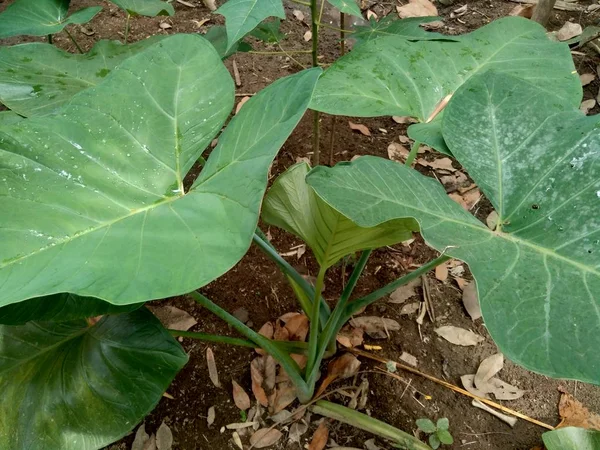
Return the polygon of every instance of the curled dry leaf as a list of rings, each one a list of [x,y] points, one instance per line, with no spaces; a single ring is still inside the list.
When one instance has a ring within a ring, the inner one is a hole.
[[[504,359],[502,353],[497,353],[484,359],[481,363],[475,375],[474,382],[476,387],[481,390],[484,390],[485,386],[491,378],[495,376],[503,367]]]
[[[399,143],[393,142],[387,147],[388,158],[393,161],[402,162],[406,161],[409,154],[410,153],[408,149]]]
[[[308,430],[308,425],[303,421],[299,421],[292,424],[290,428],[288,438],[290,443],[299,443],[301,438]]]
[[[173,436],[170,428],[163,422],[162,422],[156,434],[156,446],[157,450],[172,450],[173,440]]]
[[[420,17],[433,16],[438,16],[437,8],[428,0],[409,0],[409,3],[405,5],[396,7],[398,14],[400,18]]]
[[[390,299],[387,301],[390,303],[399,304],[403,303],[410,298],[417,295],[415,288],[421,286],[421,278],[419,277],[400,287],[390,294]]]
[[[261,428],[252,435],[250,439],[250,443],[253,447],[258,448],[263,448],[271,446],[278,442],[282,436],[282,433],[278,430],[274,428],[273,429],[267,428]]]
[[[443,158],[439,158],[432,161],[428,161],[423,158],[419,158],[417,161],[418,164],[422,166],[431,168],[437,171],[448,172],[456,172],[456,169],[452,165],[452,159],[445,157]]]
[[[212,349],[209,347],[207,347],[206,354],[207,364],[210,378],[215,387],[220,388],[221,386],[219,380],[218,373],[214,356]]]
[[[589,100],[585,100],[581,103],[580,108],[581,112],[587,115],[592,108],[596,105],[596,100],[594,99],[587,99]]]
[[[409,124],[416,123],[419,121],[418,120],[410,116],[392,116],[392,120],[397,123],[400,124]]]
[[[170,23],[166,22],[160,22],[159,27],[163,30],[171,29],[172,27],[172,25]]]
[[[187,331],[198,323],[188,312],[172,306],[148,306],[148,308],[159,320],[166,328],[183,331]]]
[[[451,343],[456,345],[467,346],[473,346],[478,344],[484,340],[483,337],[469,330],[464,329],[459,327],[451,326],[442,326],[434,330],[438,335],[446,340]]]
[[[309,42],[312,38],[312,32],[309,30],[304,33],[303,37],[306,42]]]
[[[482,317],[481,309],[479,303],[477,291],[476,282],[474,281],[463,287],[463,294],[462,298],[463,304],[467,312],[473,321],[474,321]]]
[[[385,339],[389,337],[389,331],[396,331],[400,329],[400,324],[396,321],[392,319],[375,316],[363,316],[361,317],[357,317],[350,320],[350,325],[356,328],[362,328],[371,338],[378,339]]]
[[[436,266],[435,270],[435,274],[436,278],[440,281],[446,281],[448,278],[448,272],[449,274],[447,262]]]
[[[366,136],[371,136],[370,130],[365,125],[361,124],[357,124],[350,121],[348,123],[351,130],[358,131],[362,134]]]
[[[582,34],[583,31],[581,25],[577,23],[567,21],[556,34],[556,38],[560,41],[565,41],[573,38]]]
[[[596,430],[600,430],[600,416],[591,412],[588,408],[563,389],[559,388],[561,395],[558,408],[561,421],[557,428],[568,427],[570,426]]]
[[[303,314],[295,313],[293,317],[292,317],[286,322],[285,327],[288,331],[289,335],[289,340],[293,341],[297,341],[304,342],[308,334],[309,328],[309,321],[307,316]]]
[[[589,84],[593,81],[594,81],[596,77],[595,74],[591,73],[584,73],[579,76],[582,86],[585,86]]]
[[[210,406],[207,413],[207,425],[210,427],[214,422],[216,417],[215,408],[214,406]]]
[[[408,315],[413,314],[419,311],[421,304],[421,302],[414,302],[407,304],[402,307],[399,313],[401,315]]]
[[[203,0],[204,5],[212,11],[215,11],[217,8],[215,1],[216,0]]]
[[[234,380],[232,380],[233,390],[233,397],[235,405],[241,410],[246,410],[250,408],[251,404],[250,399],[248,395],[242,387]]]
[[[315,432],[309,445],[308,446],[308,450],[323,450],[327,443],[329,435],[329,430],[324,419],[320,424]]]
[[[363,343],[363,334],[364,332],[362,328],[344,327],[338,334],[336,339],[339,344],[347,348],[351,348],[359,346]]]
[[[245,96],[239,101],[236,107],[235,114],[236,115],[238,114],[242,107],[251,97],[247,96]]]
[[[532,19],[533,11],[536,5],[534,4],[530,4],[532,5],[518,5],[513,8],[509,13],[508,15],[511,16],[518,16],[523,17],[528,19]]]

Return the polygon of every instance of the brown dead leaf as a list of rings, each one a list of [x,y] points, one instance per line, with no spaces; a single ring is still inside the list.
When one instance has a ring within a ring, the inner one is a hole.
[[[306,355],[294,354],[290,354],[291,358],[297,363],[300,368],[300,369],[304,369],[306,365],[307,361],[307,357]]]
[[[369,9],[366,13],[367,20],[370,20],[372,18],[375,20],[379,19],[378,18],[377,14],[373,12],[373,11]]]
[[[585,86],[589,84],[596,79],[596,75],[592,73],[584,73],[579,76],[582,86]]]
[[[419,121],[418,120],[410,116],[392,116],[393,121],[399,124],[409,124],[416,123]]]
[[[405,5],[396,7],[398,14],[400,18],[420,17],[433,16],[438,16],[437,8],[428,0],[409,0],[409,3]]]
[[[247,96],[245,96],[239,101],[236,107],[235,114],[236,115],[238,114],[242,107],[251,97]]]
[[[421,304],[421,302],[414,302],[407,304],[402,307],[399,313],[401,315],[408,315],[413,314],[419,311]]]
[[[443,21],[434,21],[432,22],[428,22],[420,24],[420,27],[428,31],[432,31],[442,29],[445,25]]]
[[[455,280],[458,286],[461,290],[464,290],[465,286],[469,283],[464,278],[460,277],[456,277]]]
[[[419,158],[417,161],[418,164],[425,167],[429,167],[437,171],[444,171],[453,173],[457,170],[452,165],[452,160],[449,158],[443,157],[445,158],[439,158],[432,161],[428,161],[423,158]]]
[[[403,361],[410,365],[414,367],[417,367],[418,362],[416,357],[406,352],[402,352],[402,353],[399,358]]]
[[[350,325],[356,328],[362,328],[371,338],[378,339],[385,339],[389,337],[389,331],[396,331],[400,329],[400,324],[396,321],[392,319],[375,316],[363,316],[354,318],[349,321]]]
[[[189,313],[173,306],[148,306],[148,308],[159,320],[166,328],[183,331],[187,331],[198,323]]]
[[[237,408],[244,411],[250,408],[251,404],[250,399],[248,395],[242,387],[234,380],[232,380],[233,390],[233,396],[234,402]]]
[[[359,346],[363,343],[363,334],[364,332],[362,328],[344,327],[338,334],[336,339],[338,343],[347,348],[351,348]]]
[[[263,326],[259,329],[258,333],[263,336],[269,339],[273,339],[274,333],[274,328],[272,323],[271,322],[267,322],[263,324]]]
[[[312,38],[312,32],[309,30],[304,33],[303,37],[305,41],[305,42],[309,42]]]
[[[288,341],[290,337],[290,335],[289,331],[286,327],[281,325],[279,321],[277,321],[275,327],[273,339],[274,337],[274,340],[283,341]]]
[[[293,14],[295,18],[299,21],[303,22],[305,18],[304,13],[300,10],[299,10],[295,9],[297,10],[293,10]]]
[[[297,341],[304,342],[308,334],[309,328],[309,321],[307,316],[303,314],[296,314],[286,322],[285,327],[288,331],[289,335],[289,340],[293,341]]]
[[[486,224],[490,230],[495,230],[498,224],[499,215],[498,214],[495,210],[492,210],[488,216],[486,218]]]
[[[419,277],[400,287],[390,294],[390,299],[387,301],[390,303],[399,304],[403,303],[410,298],[417,295],[415,288],[421,286],[421,278]]]
[[[561,395],[558,407],[560,417],[562,419],[557,428],[569,427],[570,426],[596,430],[600,430],[600,416],[592,412],[580,402],[571,395],[563,388],[559,388]]]
[[[444,263],[437,266],[436,266],[435,270],[435,274],[436,278],[440,281],[444,281],[447,280],[449,271],[448,268],[448,264]]]
[[[196,8],[196,5],[193,4],[184,0],[175,0],[179,3],[185,6],[192,8]]]
[[[451,326],[442,326],[434,330],[438,335],[446,340],[451,343],[456,345],[467,346],[473,346],[478,344],[484,340],[483,337],[469,330],[464,329],[459,327]]]
[[[215,408],[216,407],[212,406],[208,409],[207,416],[207,424],[209,427],[214,423],[216,414],[215,412]]]
[[[217,388],[221,387],[219,380],[218,373],[213,352],[211,348],[207,347],[206,353],[206,357],[209,374],[209,376],[212,382]]]
[[[315,432],[309,445],[308,446],[308,450],[323,450],[327,443],[329,435],[329,430],[324,419],[320,424]]]
[[[370,130],[365,125],[361,124],[357,124],[350,121],[348,123],[351,130],[358,131],[362,134],[366,136],[371,136]]]
[[[387,149],[388,157],[390,160],[399,162],[403,163],[407,158],[409,154],[409,150],[402,145],[393,141],[389,145]]]
[[[587,115],[591,109],[595,107],[596,103],[596,99],[587,99],[589,100],[585,100],[581,103],[580,108],[581,112]]]
[[[273,445],[280,440],[283,435],[278,429],[274,428],[261,428],[254,433],[250,438],[250,443],[253,447],[258,448],[264,448]]]
[[[346,353],[341,356],[331,361],[328,365],[328,376],[335,376],[335,378],[346,378],[352,376],[357,372],[359,368],[361,363],[355,356],[350,353]]]
[[[163,30],[171,29],[172,27],[173,26],[169,23],[167,22],[160,22],[159,25],[159,27]]]
[[[162,422],[159,428],[156,433],[156,446],[157,450],[172,450],[173,442],[173,436],[170,428],[163,422]]]
[[[463,304],[467,312],[473,321],[474,321],[482,317],[481,309],[479,303],[476,284],[474,281],[463,287],[463,294],[462,298]]]
[[[262,385],[263,385],[264,377],[263,373],[264,367],[264,357],[256,357],[251,363],[251,367],[252,391],[254,395],[257,400],[262,406],[267,407],[269,404],[268,398],[264,389]]]
[[[530,4],[532,5],[518,5],[513,8],[509,13],[508,15],[511,16],[520,16],[529,19],[531,19],[533,12],[534,9],[536,5],[534,4]]]
[[[520,389],[501,380],[499,378],[493,377],[488,382],[485,386],[485,391],[494,395],[497,400],[515,400],[522,397],[525,393],[525,391]]]
[[[293,402],[296,398],[296,389],[291,385],[286,383],[282,383],[277,389],[275,398],[272,407],[272,413],[276,414],[283,410]]]
[[[131,447],[131,450],[143,450],[145,444],[149,441],[150,437],[145,430],[145,425],[143,422],[136,432],[134,440]]]
[[[461,381],[465,389],[472,394],[480,397],[489,399],[491,397],[484,392],[477,389],[474,384],[474,380],[475,374],[469,374],[461,376]]]
[[[217,8],[215,1],[216,0],[203,0],[204,5],[210,10],[214,12]]]
[[[475,386],[479,389],[483,391],[485,386],[491,378],[495,376],[503,367],[503,363],[504,361],[502,353],[497,353],[484,359],[480,364],[474,379]]]
[[[276,372],[277,364],[275,360],[271,355],[267,355],[264,360],[264,379],[263,383],[266,389],[271,390],[275,387]]]
[[[565,41],[573,38],[582,34],[583,30],[580,24],[572,22],[567,21],[556,34],[556,38],[560,41]]]

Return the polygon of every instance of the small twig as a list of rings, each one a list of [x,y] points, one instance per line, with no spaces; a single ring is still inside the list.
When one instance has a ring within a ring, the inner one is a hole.
[[[232,64],[233,68],[235,83],[237,87],[240,87],[242,84],[238,68],[235,60],[233,60]]]
[[[306,66],[305,66],[296,59],[284,49],[283,49],[279,43],[277,43],[278,48],[282,51],[293,61],[303,69],[306,69]]]
[[[256,93],[237,93],[236,92],[235,97],[250,97],[256,95]]]
[[[471,405],[483,410],[491,414],[507,424],[512,428],[516,425],[517,421],[516,417],[511,417],[501,413],[493,409],[479,401],[473,398]]]
[[[423,294],[425,305],[429,318],[432,323],[435,323],[435,314],[433,306],[431,299],[429,282],[425,274],[421,276],[423,290]]]
[[[310,50],[300,50],[284,51],[286,50],[278,51],[256,51],[252,50],[252,51],[247,52],[251,54],[268,55],[288,55],[289,57],[289,53],[293,53],[302,54],[312,53],[312,51]]]
[[[550,430],[554,430],[554,427],[545,423],[492,401],[475,395],[457,386],[422,372],[412,367],[393,361],[398,368],[420,376],[452,390],[456,392],[477,400],[502,411]],[[367,352],[352,348],[347,348],[346,351],[386,364],[389,360]],[[389,375],[395,378],[402,378],[393,373],[389,373]],[[385,372],[383,368],[378,368],[380,371]]]

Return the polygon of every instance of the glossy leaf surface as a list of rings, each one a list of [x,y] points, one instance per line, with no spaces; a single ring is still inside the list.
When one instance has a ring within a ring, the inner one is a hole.
[[[172,16],[175,12],[173,6],[169,3],[159,0],[109,0],[129,13],[134,14],[152,17],[159,16]]]
[[[148,310],[144,308],[132,313],[105,317],[92,326],[83,320],[60,323],[44,322],[31,322],[24,326],[0,326],[0,388],[2,392],[0,407],[0,448],[15,450],[35,449],[54,450],[92,450],[101,448],[125,435],[154,408],[174,377],[187,361],[187,356],[181,347]]]
[[[371,228],[361,228],[332,208],[315,194],[312,188],[306,184],[305,178],[311,168],[305,163],[300,163],[293,166],[277,178],[265,198],[262,214],[263,221],[279,227],[303,239],[313,252],[319,264],[323,267],[330,267],[345,256],[364,249],[371,249],[394,244],[412,238],[412,231],[418,231],[418,226],[414,220],[393,220]]]
[[[81,9],[68,16],[68,12],[70,0],[14,0],[0,15],[0,39],[21,35],[43,36],[58,33],[66,26],[70,24],[83,24],[89,22],[102,8],[97,6]]]
[[[477,282],[480,302],[486,326],[501,350],[507,357],[531,370],[551,376],[600,383],[600,357],[597,352],[600,340],[596,331],[600,325],[600,140],[598,116],[587,117],[568,103],[544,94],[546,88],[508,75],[489,73],[473,79],[456,94],[445,111],[443,134],[451,150],[498,212],[500,228],[493,232],[451,200],[438,182],[390,161],[367,157],[331,169],[317,168],[308,177],[308,182],[325,201],[362,226],[373,226],[391,219],[414,217],[420,223],[423,236],[430,245],[468,263]]]

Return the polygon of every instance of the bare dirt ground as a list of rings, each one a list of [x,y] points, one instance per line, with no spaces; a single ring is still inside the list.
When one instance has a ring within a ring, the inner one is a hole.
[[[487,413],[472,407],[470,399],[420,377],[400,372],[406,383],[374,371],[372,362],[364,360],[356,378],[336,382],[332,387],[359,384],[364,377],[370,382],[366,411],[373,416],[409,432],[416,431],[415,419],[448,417],[455,444],[444,448],[483,450],[528,450],[541,445],[542,428],[520,419],[513,429]],[[210,449],[215,450],[236,449],[230,431],[220,432],[224,425],[241,420],[240,413],[232,401],[230,380],[236,380],[250,393],[250,362],[256,355],[252,350],[212,344],[223,389],[215,388],[209,378],[205,357],[206,343],[186,339],[181,341],[191,359],[167,392],[174,398],[164,398],[145,421],[147,432],[154,432],[163,421],[172,429],[175,450]],[[462,293],[453,276],[442,282],[431,273],[428,277],[436,319],[435,323],[426,320],[419,331],[414,315],[399,315],[400,306],[381,300],[367,309],[367,314],[396,319],[402,329],[390,333],[389,339],[375,341],[367,338],[365,343],[382,346],[378,356],[398,361],[403,351],[417,357],[419,370],[460,386],[460,375],[474,373],[483,358],[498,352],[480,319],[473,323],[461,304]],[[287,312],[298,310],[293,293],[275,265],[254,247],[229,273],[200,290],[228,311],[245,308],[255,329]],[[501,379],[527,391],[521,399],[500,403],[551,425],[559,423],[557,408],[560,384],[592,410],[600,412],[600,390],[596,387],[575,382],[554,380],[532,373],[506,361]],[[406,125],[396,124],[389,116],[372,119],[350,119],[369,127],[371,137],[349,130],[347,118],[337,118],[334,134],[333,161],[346,161],[357,155],[370,154],[388,158],[388,144],[405,135]],[[356,290],[357,297],[381,286],[404,274],[410,265],[424,263],[434,255],[418,238],[409,247],[400,245],[375,251]],[[205,33],[210,26],[223,23],[222,17],[213,14],[198,0],[187,0],[195,9],[173,1],[176,16],[156,18],[135,17],[131,23],[130,42],[160,33]],[[234,59],[241,73],[238,94],[253,94],[273,81],[310,65],[309,55],[294,55],[295,62],[286,56],[267,56],[255,54],[236,54],[225,63],[231,70]],[[438,6],[445,23],[444,33],[454,34],[467,32],[506,15],[517,4],[504,0],[457,1],[451,6]],[[107,1],[72,0],[72,10],[101,3],[103,10],[84,30],[76,26],[70,27],[74,36],[86,51],[99,39],[123,39],[125,14]],[[272,167],[273,178],[302,157],[310,157],[312,132],[310,117],[306,116],[284,146]],[[173,298],[167,302],[192,314],[199,322],[192,330],[235,335],[229,327],[186,298]],[[452,325],[470,329],[485,337],[485,342],[475,347],[459,347],[442,340],[432,330],[442,325]],[[309,26],[293,18],[292,10],[304,8],[287,5],[288,19],[281,24],[287,38],[281,45],[287,50],[309,48],[303,37]],[[340,446],[363,448],[364,442],[374,437],[352,427],[330,422],[330,438]],[[326,66],[339,56],[338,31],[322,28],[320,62]],[[549,29],[558,29],[569,18],[584,25],[596,22],[600,15],[554,11]],[[342,266],[335,266],[328,274],[324,297],[333,301],[342,291]],[[327,165],[332,125],[331,117],[323,116],[321,133],[322,163]],[[300,241],[276,229],[270,229],[273,242],[280,252],[286,252]],[[574,56],[578,72],[595,72],[599,58],[593,52]],[[308,252],[300,258],[288,257],[290,262],[308,274],[316,274],[316,264]],[[394,11],[396,3],[363,0],[363,4],[381,17]],[[303,448],[313,434],[314,426],[303,437],[300,444],[288,444],[285,436],[274,448]],[[73,52],[77,50],[63,32],[55,36],[56,45]],[[489,207],[483,199],[473,208],[477,217],[486,218]],[[132,433],[108,449],[129,449],[133,439]],[[585,98],[595,98],[600,85],[595,81],[585,87]],[[450,18],[450,13],[466,3],[469,11],[458,18]],[[340,25],[336,14],[326,10],[325,21],[336,27]],[[216,420],[211,426],[207,426],[207,410],[215,406]],[[8,39],[4,44],[41,40],[36,38]],[[263,43],[252,41],[255,50],[271,49]],[[160,22],[168,22],[172,28],[161,29]],[[420,167],[424,173],[435,176],[432,170]],[[197,22],[209,18],[208,22],[198,28]],[[376,440],[380,448],[388,448],[383,441]],[[333,401],[344,401],[341,397],[332,396]]]

